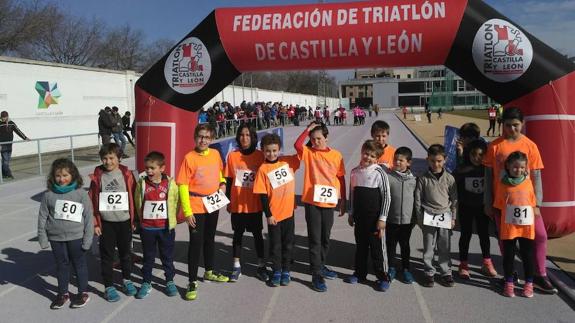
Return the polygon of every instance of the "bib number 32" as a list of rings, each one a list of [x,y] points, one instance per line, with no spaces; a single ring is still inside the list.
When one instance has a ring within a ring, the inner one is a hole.
[[[229,199],[228,199],[222,191],[218,190],[218,191],[208,196],[203,197],[202,200],[204,205],[209,213],[211,213],[220,209],[230,203]]]

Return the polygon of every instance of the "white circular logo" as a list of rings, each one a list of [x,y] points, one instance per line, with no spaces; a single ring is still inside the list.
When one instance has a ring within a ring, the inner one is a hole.
[[[167,195],[163,192],[160,192],[159,197],[160,199],[164,199],[166,196]]]
[[[164,72],[165,78],[170,87],[175,91],[182,94],[192,94],[203,88],[210,78],[211,70],[211,62],[208,50],[202,41],[195,37],[191,37],[182,41],[170,54],[165,63]]]
[[[525,34],[514,25],[504,20],[498,19],[490,19],[484,23],[477,32],[474,39],[472,53],[475,65],[484,76],[494,81],[502,83],[513,81],[518,78],[526,72],[530,65],[533,57],[533,49],[529,40]]]

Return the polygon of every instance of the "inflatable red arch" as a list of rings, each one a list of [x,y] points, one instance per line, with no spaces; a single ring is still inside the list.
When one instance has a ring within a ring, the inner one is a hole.
[[[153,149],[164,152],[168,159],[168,172],[174,174],[185,153],[193,148],[192,132],[197,122],[197,111],[243,72],[268,70],[335,69],[374,67],[445,65],[487,95],[506,106],[517,106],[526,114],[526,134],[537,143],[544,159],[545,168],[542,174],[545,194],[542,212],[550,237],[559,237],[575,231],[575,187],[574,182],[575,162],[575,65],[563,56],[481,1],[447,0],[443,1],[392,0],[381,1],[266,7],[216,9],[141,77],[136,84],[137,157],[138,169],[142,169],[142,153]]]

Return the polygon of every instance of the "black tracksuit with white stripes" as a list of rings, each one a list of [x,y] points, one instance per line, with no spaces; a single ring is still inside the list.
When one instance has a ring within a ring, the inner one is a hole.
[[[367,266],[368,254],[370,251],[376,276],[380,280],[387,279],[387,257],[385,247],[385,237],[378,237],[377,232],[377,221],[381,220],[385,221],[389,210],[390,202],[390,195],[388,177],[381,165],[374,164],[367,167],[358,166],[351,171],[350,182],[350,189],[351,213],[354,223],[354,232],[356,243],[355,270],[355,274],[358,278],[363,279],[367,276]]]

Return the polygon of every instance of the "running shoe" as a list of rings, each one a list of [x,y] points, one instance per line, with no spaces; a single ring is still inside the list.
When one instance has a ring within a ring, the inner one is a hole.
[[[57,295],[55,300],[51,303],[50,308],[56,310],[54,309],[59,309],[61,308],[68,302],[69,298],[69,294],[65,293],[67,294],[59,294]]]
[[[135,297],[138,299],[143,299],[149,295],[152,289],[151,283],[145,282],[143,283],[142,284],[140,289],[137,293]]]
[[[185,299],[188,300],[195,300],[197,297],[197,293],[198,285],[197,281],[196,281],[189,283],[185,296]]]
[[[213,282],[224,283],[229,281],[229,277],[226,276],[221,274],[215,273],[211,270],[205,272],[203,277],[204,281],[209,281]]]

